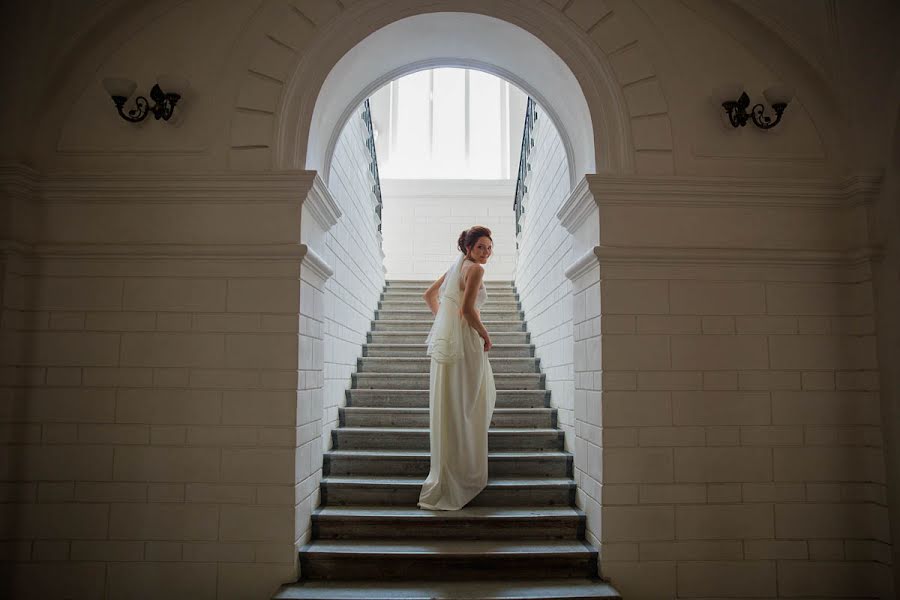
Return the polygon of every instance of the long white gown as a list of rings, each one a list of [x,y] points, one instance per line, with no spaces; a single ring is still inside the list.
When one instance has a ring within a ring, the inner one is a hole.
[[[441,306],[428,339],[429,353],[432,357],[430,372],[430,440],[431,450],[430,471],[421,491],[418,507],[430,510],[458,510],[474,498],[486,485],[488,477],[488,433],[496,398],[496,391],[492,369],[482,340],[478,334],[459,314],[462,297],[460,270],[463,264],[462,257],[447,272],[440,296]],[[476,298],[476,307],[481,309],[487,296],[483,283]]]

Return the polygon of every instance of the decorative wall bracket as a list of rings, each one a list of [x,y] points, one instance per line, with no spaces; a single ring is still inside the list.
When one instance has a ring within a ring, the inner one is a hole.
[[[767,88],[763,93],[775,114],[774,119],[765,114],[766,108],[762,103],[757,103],[750,109],[750,99],[746,92],[741,90],[740,95],[736,96],[738,86],[731,85],[724,88],[719,94],[722,99],[722,106],[725,110],[732,128],[743,127],[750,121],[757,127],[766,130],[776,126],[781,120],[784,112],[793,95],[793,91],[785,86],[777,85]]]
[[[124,107],[126,102],[134,92],[137,84],[133,81],[125,78],[111,77],[103,80],[103,84],[106,90],[110,95],[117,109],[118,113],[124,120],[134,123],[142,121],[151,113],[157,121],[161,119],[167,121],[172,117],[176,105],[181,98],[181,94],[186,86],[186,82],[177,79],[159,77],[160,81],[164,81],[165,86],[169,91],[165,92],[157,82],[150,90],[150,99],[155,103],[151,106],[146,96],[138,96],[135,100],[135,107],[126,111]]]

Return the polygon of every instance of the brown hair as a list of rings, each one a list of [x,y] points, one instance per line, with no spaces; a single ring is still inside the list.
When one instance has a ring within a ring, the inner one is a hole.
[[[492,235],[491,230],[483,226],[476,225],[466,230],[463,230],[458,239],[458,248],[463,254],[467,254],[469,249],[482,237],[487,237],[493,241],[491,235]]]

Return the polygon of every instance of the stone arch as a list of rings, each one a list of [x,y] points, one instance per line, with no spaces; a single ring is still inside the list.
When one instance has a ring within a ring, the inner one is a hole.
[[[647,161],[653,161],[652,172],[672,172],[672,134],[645,140],[639,133],[648,129],[640,123],[649,115],[665,122],[664,130],[669,133],[668,108],[651,63],[645,59],[637,39],[605,3],[583,2],[568,3],[563,13],[559,4],[537,0],[518,4],[507,0],[487,5],[481,2],[440,0],[425,4],[411,0],[378,4],[360,3],[346,8],[336,4],[280,0],[271,3],[262,16],[269,24],[253,28],[266,33],[260,35],[241,81],[232,116],[229,143],[229,167],[236,169],[324,169],[323,155],[311,156],[308,145],[317,101],[330,72],[347,53],[374,32],[410,16],[447,11],[492,17],[527,32],[557,55],[571,71],[585,98],[592,127],[595,162],[579,172],[642,172]],[[504,72],[501,66],[491,65],[491,71],[516,83],[516,76],[525,81],[523,74]],[[467,64],[459,57],[442,56],[443,64]],[[345,98],[340,110],[345,110],[356,98]],[[538,93],[538,85],[525,85],[526,91]],[[367,81],[369,86],[386,74],[380,73]],[[551,101],[548,108],[559,111]]]

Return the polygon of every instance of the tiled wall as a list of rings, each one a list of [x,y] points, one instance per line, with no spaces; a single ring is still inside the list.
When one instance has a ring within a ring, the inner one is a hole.
[[[575,450],[573,362],[573,337],[571,283],[563,273],[573,260],[571,235],[562,227],[556,214],[570,192],[570,179],[566,153],[559,135],[545,112],[539,105],[533,132],[534,145],[530,157],[531,170],[526,179],[527,190],[516,274],[516,283],[531,336],[551,393],[551,402],[558,410],[559,425],[565,432],[567,449]]]
[[[485,280],[512,280],[516,263],[516,252],[513,200],[515,193],[515,182],[502,180],[386,180],[381,183],[384,197],[383,225],[386,273],[388,279],[434,280],[441,276],[458,254],[456,243],[461,231],[477,224],[491,229],[494,243],[492,257],[485,271]]]
[[[874,325],[870,258],[850,247],[868,209],[868,201],[833,183],[813,181],[763,184],[751,181],[677,180],[640,182],[601,177],[591,187],[600,212],[601,242],[574,272],[577,399],[587,399],[575,412],[599,426],[590,433],[603,442],[598,467],[603,479],[581,479],[586,495],[594,485],[602,490],[600,509],[588,503],[589,527],[601,542],[601,567],[627,598],[784,597],[890,598],[893,594],[890,577],[890,547]],[[646,236],[665,231],[670,245],[617,245],[616,237],[640,230]],[[770,247],[744,247],[740,230],[766,227]],[[679,225],[703,204],[707,216],[702,229],[692,230]],[[719,249],[691,246],[709,236],[724,239]],[[791,222],[807,222],[799,232]]]
[[[48,176],[41,179],[41,196],[29,199],[44,226],[41,237],[9,254],[3,287],[0,414],[5,452],[0,490],[4,503],[3,557],[21,561],[5,564],[3,580],[10,597],[169,598],[261,598],[295,575],[295,461],[298,373],[297,323],[301,305],[297,215],[310,180],[306,174],[216,175],[208,176]]]
[[[345,391],[348,387],[373,317],[384,282],[383,257],[375,210],[375,197],[372,191],[374,181],[369,171],[370,158],[365,143],[367,132],[360,107],[351,117],[338,139],[328,180],[328,186],[343,215],[327,236],[322,258],[334,269],[334,274],[327,282],[324,295],[325,371],[323,447],[330,447],[330,431],[338,425],[338,407],[345,404]],[[321,469],[322,455],[318,451],[312,459],[316,469]]]

